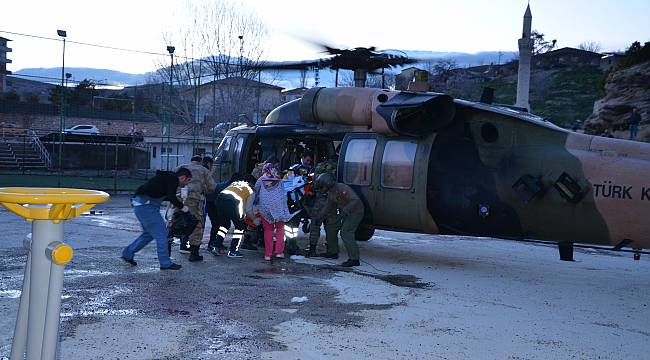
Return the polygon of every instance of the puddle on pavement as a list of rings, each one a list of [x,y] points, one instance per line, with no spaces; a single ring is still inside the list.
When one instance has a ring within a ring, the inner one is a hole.
[[[420,279],[415,276],[411,275],[406,275],[399,274],[395,275],[367,275],[386,282],[399,287],[414,288],[419,289],[426,288],[431,286],[430,284],[425,282],[421,282]],[[366,275],[365,273],[361,275]]]
[[[254,273],[273,275],[285,275],[293,272],[293,271],[286,267],[266,267],[266,268],[254,270]]]
[[[432,287],[432,284],[426,282],[422,282],[419,278],[413,275],[397,274],[391,274],[385,275],[352,269],[339,266],[326,265],[321,267],[322,268],[342,272],[356,273],[356,274],[370,277],[387,282],[391,284],[399,287],[414,288],[419,289]]]

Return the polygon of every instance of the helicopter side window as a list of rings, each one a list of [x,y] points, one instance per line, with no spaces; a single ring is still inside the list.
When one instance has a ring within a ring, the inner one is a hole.
[[[372,175],[372,166],[375,149],[377,143],[375,139],[353,139],[348,144],[345,154],[343,173],[344,175],[344,182],[348,184],[359,185],[368,185],[371,183]]]
[[[386,188],[409,189],[412,187],[413,179],[413,171],[417,146],[417,143],[406,141],[401,141],[393,140],[386,143],[382,160],[381,177],[381,185]]]

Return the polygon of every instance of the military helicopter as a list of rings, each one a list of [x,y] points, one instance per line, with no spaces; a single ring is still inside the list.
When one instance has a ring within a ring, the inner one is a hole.
[[[280,159],[283,169],[296,164],[303,153],[310,153],[316,161],[339,154],[337,169],[338,181],[350,185],[365,203],[364,219],[356,232],[357,240],[368,240],[379,229],[436,234],[449,234],[557,242],[561,260],[573,260],[573,243],[595,245],[613,250],[631,249],[637,259],[642,249],[650,247],[650,178],[650,144],[575,133],[519,108],[491,103],[489,93],[478,102],[456,99],[441,93],[361,88],[328,88],[316,87],[307,91],[302,98],[284,104],[273,110],[260,126],[240,126],[227,132],[215,155],[216,176],[225,181],[233,172],[250,173],[256,164],[273,155]],[[358,54],[365,51],[358,48],[349,53]],[[373,49],[368,48],[371,57],[375,57]]]
[[[323,53],[332,56],[326,58],[304,61],[273,63],[263,64],[254,66],[256,70],[305,70],[314,69],[318,79],[318,70],[325,68],[330,68],[336,70],[335,83],[336,88],[338,85],[339,69],[353,70],[355,87],[365,87],[368,73],[377,74],[381,74],[382,78],[382,89],[384,86],[384,70],[418,62],[423,60],[406,57],[406,54],[397,54],[386,51],[378,50],[375,46],[367,47],[358,47],[350,49],[341,49],[317,42],[311,41],[310,42],[323,49]]]

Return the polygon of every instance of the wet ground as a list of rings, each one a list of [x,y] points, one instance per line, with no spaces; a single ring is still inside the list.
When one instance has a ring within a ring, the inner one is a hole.
[[[342,269],[333,261],[285,259],[269,264],[262,259],[262,252],[245,251],[243,260],[207,255],[203,263],[190,263],[175,247],[173,255],[184,268],[179,271],[159,271],[153,245],[137,255],[138,266],[130,267],[119,259],[120,250],[138,235],[139,225],[123,195],[98,208],[98,214],[79,218],[65,224],[66,242],[75,248],[75,257],[66,269],[61,315],[59,359],[335,359],[492,358],[499,359],[594,358],[619,359],[647,353],[650,349],[650,285],[647,280],[650,266],[647,258],[634,262],[630,256],[592,251],[579,251],[575,263],[558,262],[556,248],[488,239],[475,239],[380,232],[369,242],[361,244],[363,265],[353,270]],[[31,225],[5,210],[0,210],[0,222],[3,232],[0,242],[0,330],[0,358],[9,354],[26,253],[20,246]]]

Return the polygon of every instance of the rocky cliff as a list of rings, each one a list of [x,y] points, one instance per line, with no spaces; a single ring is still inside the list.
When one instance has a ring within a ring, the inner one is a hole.
[[[633,107],[638,108],[642,119],[637,140],[650,140],[650,103],[650,62],[646,62],[624,69],[613,71],[607,78],[605,86],[605,97],[595,102],[592,114],[585,123],[585,132],[600,135],[607,129],[617,137],[625,138],[629,137],[627,122]]]

